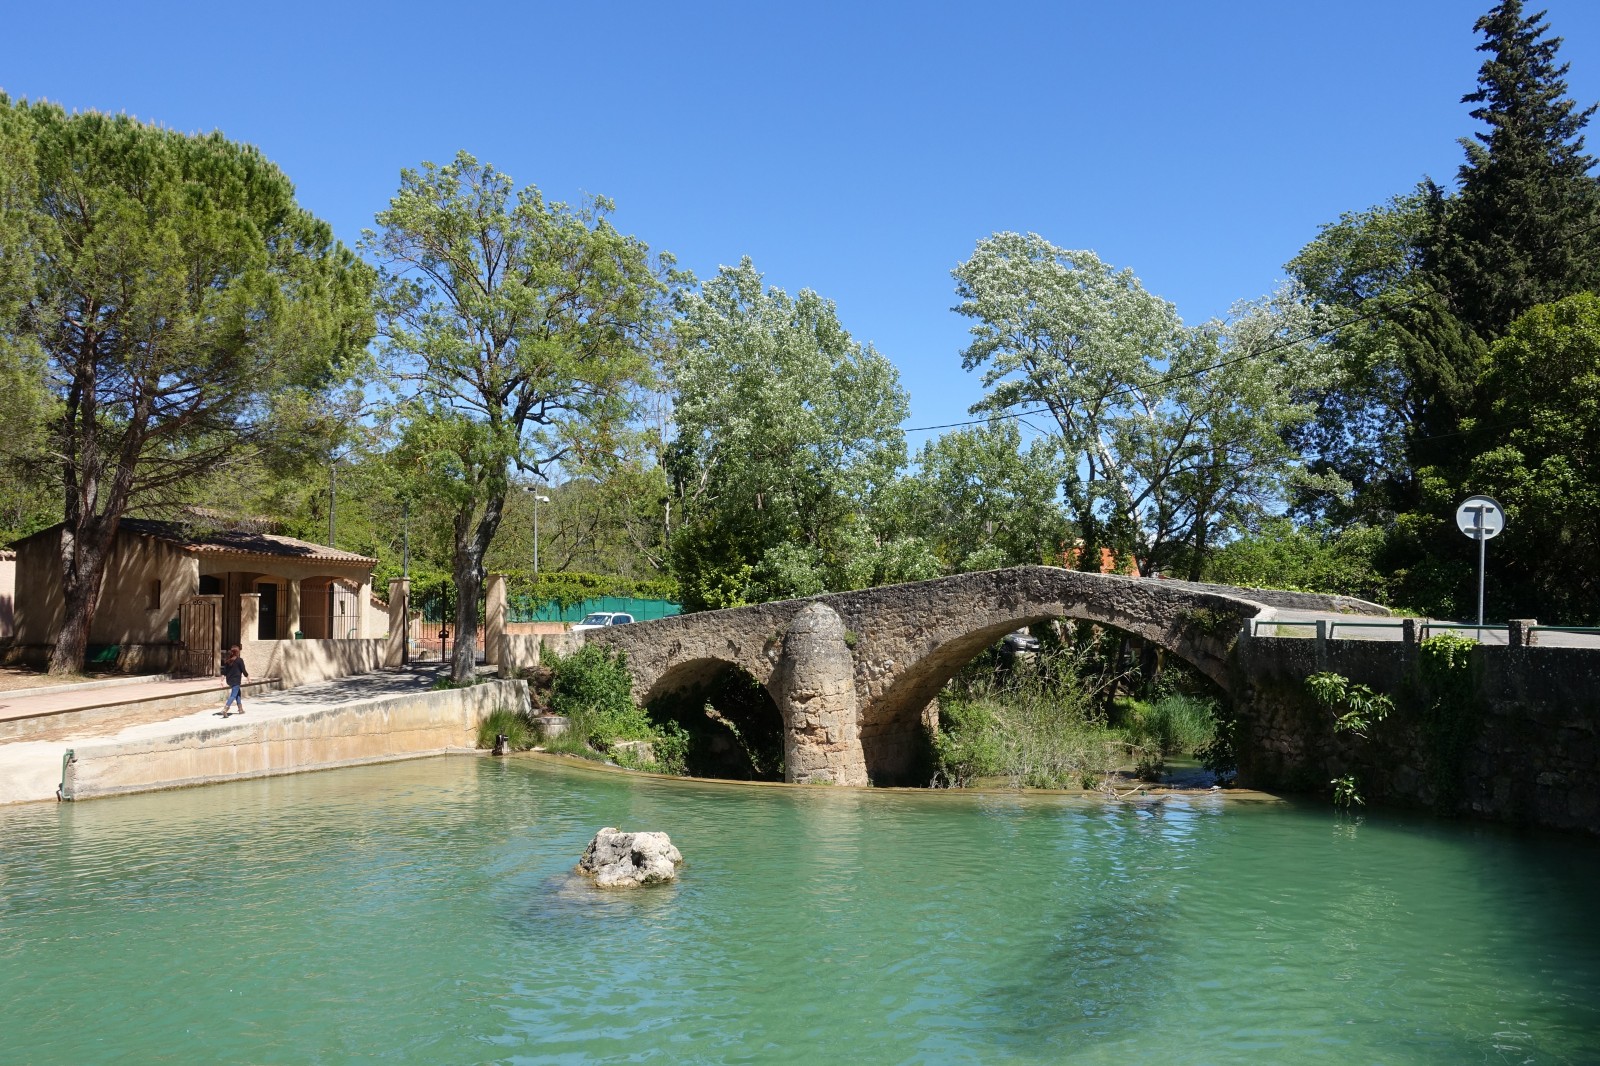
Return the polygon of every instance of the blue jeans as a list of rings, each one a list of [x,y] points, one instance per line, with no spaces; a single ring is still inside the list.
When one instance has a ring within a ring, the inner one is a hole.
[[[242,703],[241,686],[237,684],[230,686],[227,700],[224,707],[225,711],[236,703],[242,711]]]

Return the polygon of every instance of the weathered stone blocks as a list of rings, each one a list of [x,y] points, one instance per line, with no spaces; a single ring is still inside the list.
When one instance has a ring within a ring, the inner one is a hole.
[[[859,733],[855,665],[842,620],[836,612],[820,602],[805,606],[789,624],[773,685],[776,702],[784,718],[786,780],[797,783],[869,784]]]

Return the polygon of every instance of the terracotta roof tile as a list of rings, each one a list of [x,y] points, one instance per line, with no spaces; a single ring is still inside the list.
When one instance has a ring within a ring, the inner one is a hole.
[[[342,565],[369,567],[376,563],[376,559],[280,535],[242,529],[200,531],[181,523],[143,519],[123,519],[119,529],[138,535],[151,537],[179,545],[186,551],[198,554],[228,554],[303,559]]]

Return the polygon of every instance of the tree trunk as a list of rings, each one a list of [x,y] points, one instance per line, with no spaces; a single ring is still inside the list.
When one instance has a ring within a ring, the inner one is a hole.
[[[451,676],[456,683],[465,683],[474,676],[476,664],[478,637],[477,607],[483,584],[482,554],[471,551],[475,537],[463,544],[458,542],[454,565],[454,580],[456,588],[456,636],[452,653]]]
[[[69,674],[82,672],[110,546],[115,533],[116,522],[102,520],[81,523],[78,530],[64,526],[61,537],[62,590],[64,606],[63,622],[55,640],[48,668],[50,674]]]
[[[485,579],[483,560],[501,521],[505,497],[504,489],[492,492],[486,501],[483,515],[474,522],[471,507],[455,517],[454,576],[457,593],[456,617],[457,629],[456,644],[452,656],[451,677],[456,683],[465,683],[474,676],[478,641],[478,605]]]

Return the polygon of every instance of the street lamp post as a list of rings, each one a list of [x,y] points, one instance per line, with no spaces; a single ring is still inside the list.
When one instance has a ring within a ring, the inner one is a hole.
[[[533,517],[533,575],[536,580],[539,572],[539,503],[551,503],[550,497],[534,493]]]

